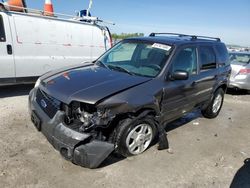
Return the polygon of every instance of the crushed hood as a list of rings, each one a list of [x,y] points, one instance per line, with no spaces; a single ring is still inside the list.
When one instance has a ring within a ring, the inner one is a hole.
[[[103,99],[123,91],[151,80],[151,78],[142,77],[138,76],[134,76],[121,72],[114,71],[95,65],[89,65],[80,67],[63,71],[61,70],[57,73],[51,74],[46,77],[46,75],[42,77],[42,83],[40,87],[47,93],[57,99],[67,104],[68,104],[72,101],[86,102],[84,103],[94,104]]]

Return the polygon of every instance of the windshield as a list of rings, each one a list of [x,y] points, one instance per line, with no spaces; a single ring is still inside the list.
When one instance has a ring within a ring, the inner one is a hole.
[[[98,59],[96,63],[101,66],[105,67],[111,70],[123,72],[132,75],[137,75],[147,77],[156,77],[160,73],[166,62],[170,54],[171,46],[163,44],[155,43],[149,43],[134,41],[123,41],[114,47]]]
[[[238,53],[232,53],[230,54],[229,55],[230,63],[234,63],[232,62],[238,63],[245,64],[249,63],[250,59],[250,54]]]

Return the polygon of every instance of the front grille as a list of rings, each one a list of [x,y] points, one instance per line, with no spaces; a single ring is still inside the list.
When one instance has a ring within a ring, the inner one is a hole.
[[[39,89],[37,91],[36,100],[39,105],[48,116],[52,119],[56,113],[60,108],[61,102],[49,95],[43,91]]]

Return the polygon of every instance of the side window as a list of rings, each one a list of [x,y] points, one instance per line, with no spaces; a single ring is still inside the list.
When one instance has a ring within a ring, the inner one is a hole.
[[[110,53],[108,57],[107,62],[115,62],[126,61],[130,61],[132,58],[134,52],[137,45],[133,43],[127,43],[125,44],[124,44],[120,46],[119,47],[119,48],[115,50],[111,53]]]
[[[208,46],[203,46],[201,47],[200,48],[200,58],[201,66],[201,70],[205,70],[212,69],[216,68],[216,58],[213,48]]]
[[[190,74],[189,75],[197,74],[197,55],[196,48],[194,47],[187,47],[189,48],[185,48],[180,51],[175,58],[172,64],[172,72],[178,71],[186,71]]]
[[[4,28],[3,20],[1,14],[0,17],[0,42],[5,42],[6,40]]]

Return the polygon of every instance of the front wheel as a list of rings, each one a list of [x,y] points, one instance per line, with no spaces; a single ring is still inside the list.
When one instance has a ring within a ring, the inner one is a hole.
[[[207,108],[201,110],[203,116],[207,118],[213,118],[217,117],[220,111],[223,104],[224,98],[224,90],[220,88],[214,93],[214,94],[213,98],[209,105],[208,104]]]
[[[116,152],[120,154],[125,157],[136,155],[143,153],[150,145],[154,139],[156,134],[156,128],[152,119],[153,118],[147,117],[142,118],[144,119],[134,120],[129,118],[120,122],[119,126],[117,127],[115,131],[114,140],[116,148]]]

